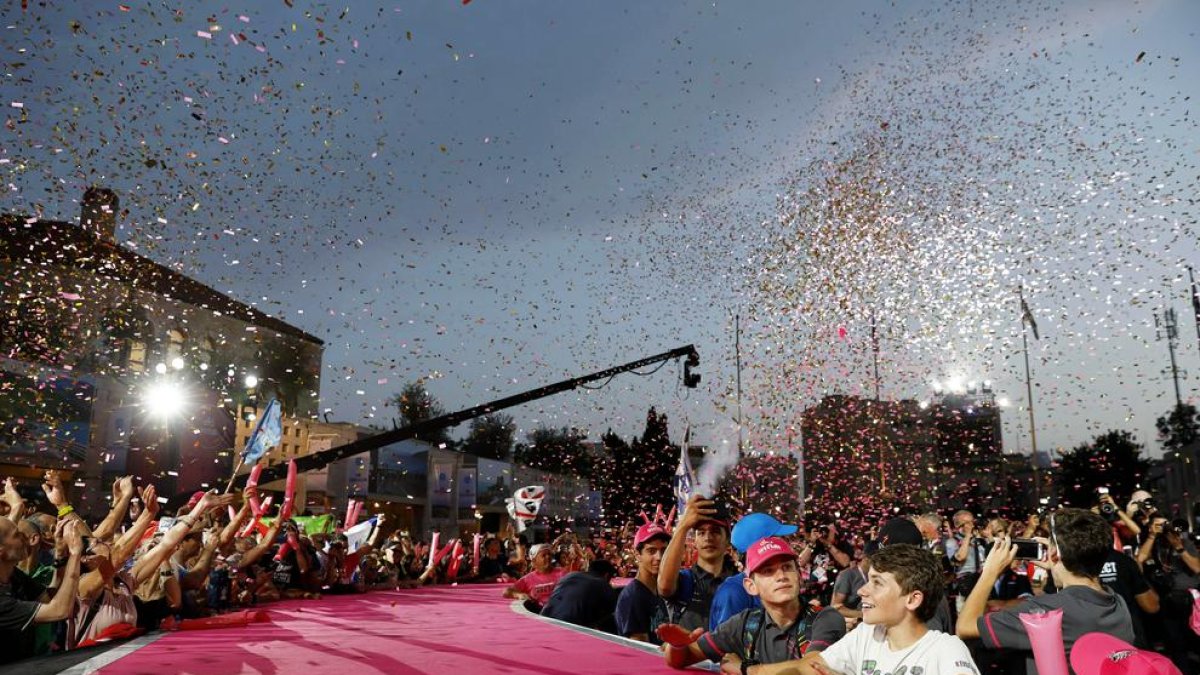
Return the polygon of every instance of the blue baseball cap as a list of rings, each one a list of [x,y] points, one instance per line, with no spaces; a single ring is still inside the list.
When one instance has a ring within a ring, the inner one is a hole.
[[[744,553],[759,540],[768,537],[784,537],[794,534],[798,529],[796,525],[790,525],[781,523],[776,519],[765,513],[750,513],[738,521],[733,528],[731,534],[731,542],[738,551]]]

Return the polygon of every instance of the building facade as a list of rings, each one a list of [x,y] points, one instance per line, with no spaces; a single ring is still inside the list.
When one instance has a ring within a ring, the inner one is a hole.
[[[964,506],[985,510],[997,507],[995,492],[1004,479],[999,410],[986,392],[970,396],[952,394],[934,402],[876,400],[844,395],[830,395],[802,413],[803,476],[806,514],[821,519],[881,515],[898,507],[906,510],[949,509]]]
[[[119,206],[114,192],[91,188],[82,201],[80,224],[16,215],[0,216],[0,311],[5,317],[0,335],[0,422],[0,473],[31,476],[46,468],[65,469],[74,482],[75,499],[84,513],[106,510],[109,481],[128,472],[157,485],[160,495],[176,497],[202,487],[222,487],[232,468],[237,424],[270,396],[278,397],[291,417],[308,418],[317,414],[323,344],[320,339],[120,245],[115,238]]]

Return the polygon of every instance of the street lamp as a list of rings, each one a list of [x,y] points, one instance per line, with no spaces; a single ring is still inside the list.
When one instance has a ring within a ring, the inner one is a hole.
[[[168,378],[163,378],[151,384],[143,393],[142,400],[143,408],[153,417],[161,421],[165,439],[165,457],[160,453],[158,460],[159,468],[166,468],[166,475],[160,479],[165,480],[164,494],[175,494],[178,490],[178,476],[170,477],[172,472],[177,472],[181,464],[179,440],[173,429],[173,422],[184,413],[187,401],[187,393],[183,384]]]
[[[183,388],[179,383],[164,379],[153,384],[144,392],[142,402],[145,409],[153,416],[166,421],[182,412],[185,402],[185,393]]]

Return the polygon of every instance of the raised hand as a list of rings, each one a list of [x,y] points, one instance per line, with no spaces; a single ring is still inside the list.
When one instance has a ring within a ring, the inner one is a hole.
[[[68,548],[72,556],[78,556],[82,555],[84,548],[83,538],[81,530],[81,522],[73,519],[67,522],[64,533]]]
[[[717,514],[717,510],[713,501],[699,494],[695,494],[688,500],[683,517],[679,523],[680,529],[691,529],[707,517],[712,517]]]
[[[125,476],[116,480],[113,485],[113,492],[114,502],[120,499],[131,499],[135,494],[132,476]]]
[[[9,507],[9,518],[15,522],[21,518],[24,505],[24,502],[16,488],[15,481],[10,477],[5,480],[4,489],[3,500]]]
[[[45,473],[45,481],[41,487],[46,495],[49,502],[56,507],[63,507],[67,502],[65,493],[59,473],[54,470],[47,470]]]
[[[151,483],[142,489],[141,500],[144,506],[147,516],[152,519],[157,515],[160,506],[157,500],[156,488]]]

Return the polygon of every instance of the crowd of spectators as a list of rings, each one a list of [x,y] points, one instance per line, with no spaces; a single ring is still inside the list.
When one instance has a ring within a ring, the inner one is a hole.
[[[904,666],[911,672],[1036,673],[1031,642],[1021,614],[1063,609],[1062,645],[1077,673],[1090,675],[1079,642],[1098,632],[1141,656],[1167,659],[1181,672],[1200,672],[1200,638],[1192,629],[1193,589],[1200,588],[1200,559],[1186,522],[1165,518],[1148,492],[1135,493],[1124,506],[1104,490],[1090,509],[1059,509],[1014,521],[969,512],[891,515],[847,528],[843,521],[784,524],[767,514],[752,513],[735,520],[720,504],[695,495],[676,523],[656,519],[588,537],[568,531],[540,544],[506,530],[481,538],[478,561],[464,539],[449,556],[438,555],[424,538],[393,529],[381,514],[365,538],[322,532],[306,533],[294,518],[274,518],[265,525],[254,515],[255,486],[236,494],[199,493],[171,514],[163,513],[153,484],[137,489],[128,476],[114,482],[109,513],[94,527],[76,513],[58,474],[48,471],[41,487],[43,499],[25,501],[10,478],[0,499],[0,664],[164,629],[279,600],[446,583],[486,583],[544,617],[656,645],[669,665],[682,667],[708,659],[730,672],[855,672]]]

